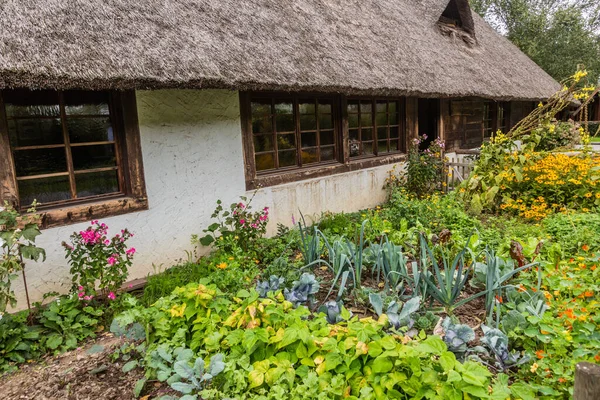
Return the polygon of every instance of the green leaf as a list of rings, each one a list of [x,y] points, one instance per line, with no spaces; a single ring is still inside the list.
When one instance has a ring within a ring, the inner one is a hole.
[[[429,336],[427,339],[420,343],[417,347],[418,350],[425,353],[437,354],[441,354],[447,350],[446,346],[442,339],[437,336]]]
[[[210,246],[214,241],[214,240],[213,236],[209,235],[205,235],[207,236],[203,236],[199,241],[201,245],[206,246]]]
[[[134,395],[136,398],[139,397],[144,388],[147,378],[142,378],[136,382],[134,389]]]
[[[393,363],[388,357],[380,356],[374,360],[372,368],[373,373],[386,373],[392,370],[393,368]]]
[[[138,362],[137,360],[133,360],[128,362],[122,367],[122,371],[125,373],[127,373],[129,372],[138,366]]]
[[[49,349],[54,350],[58,348],[63,342],[63,338],[61,335],[57,334],[51,334],[47,339],[45,344]]]
[[[447,382],[451,383],[452,382],[458,382],[462,380],[462,378],[459,373],[453,370],[450,370],[448,373],[448,377]]]
[[[184,394],[189,394],[193,391],[195,387],[191,384],[182,382],[175,382],[171,384],[171,388],[175,390]]]
[[[519,398],[523,400],[535,400],[536,398],[534,390],[527,384],[518,382],[509,387],[514,397]]]
[[[439,360],[440,364],[446,373],[452,370],[453,370],[456,362],[456,358],[454,354],[454,353],[447,351],[441,355]]]

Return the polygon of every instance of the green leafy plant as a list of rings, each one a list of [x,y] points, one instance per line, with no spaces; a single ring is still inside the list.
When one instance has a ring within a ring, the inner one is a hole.
[[[390,302],[385,313],[390,324],[396,330],[404,326],[412,327],[414,323],[412,316],[414,314],[419,310],[421,299],[420,297],[414,297],[403,304],[400,312],[400,304],[395,301]],[[384,306],[382,296],[378,293],[371,293],[369,296],[369,300],[373,308],[380,318],[383,314],[383,308]]]
[[[475,339],[475,333],[472,328],[465,324],[458,324],[453,322],[451,318],[446,317],[442,323],[442,327],[444,330],[444,341],[448,347],[448,350],[453,352],[460,359],[464,359],[469,349],[468,344]]]
[[[305,264],[315,265],[321,258],[321,254],[323,253],[324,245],[320,237],[324,237],[321,231],[314,225],[312,229],[307,226],[303,215],[301,213],[301,220],[298,221],[298,225],[300,236],[300,250]]]
[[[256,291],[259,293],[260,297],[265,298],[269,292],[275,292],[279,290],[282,286],[285,280],[283,278],[273,275],[271,275],[269,279],[264,281],[258,281],[256,287]]]
[[[11,287],[12,281],[17,278],[17,273],[22,272],[24,282],[27,305],[31,309],[26,279],[24,259],[38,261],[41,257],[44,261],[46,256],[44,249],[36,246],[35,243],[36,237],[41,234],[38,225],[39,217],[35,212],[35,201],[32,208],[28,210],[28,214],[23,217],[10,205],[4,201],[4,206],[0,206],[0,317],[4,314],[8,305],[15,307],[17,301],[14,292]]]
[[[340,322],[349,320],[352,315],[352,313],[345,309],[341,301],[334,301],[332,300],[327,302],[318,308],[318,312],[325,314],[328,324],[336,324]]]
[[[225,367],[223,360],[223,354],[217,354],[211,357],[209,366],[205,369],[205,363],[203,359],[199,357],[192,361],[191,352],[182,352],[173,366],[174,374],[167,380],[170,384],[171,388],[185,395],[179,400],[197,400],[199,394],[212,379],[223,371]],[[174,398],[170,396],[164,396],[160,398],[165,400]]]
[[[513,367],[516,367],[529,361],[530,357],[526,355],[522,355],[514,351],[509,351],[508,337],[501,330],[494,328],[490,328],[485,325],[482,325],[482,329],[484,333],[484,337],[480,341],[488,347],[495,357],[496,362],[494,364],[497,369],[501,371],[505,371]]]
[[[293,282],[293,286],[290,290],[286,289],[284,291],[284,297],[296,307],[302,304],[310,303],[314,303],[314,296],[319,290],[320,286],[319,282],[315,278],[315,276],[309,273],[303,273],[298,281]]]
[[[17,365],[31,359],[37,358],[43,351],[39,342],[42,336],[42,329],[38,326],[31,326],[27,325],[28,312],[20,312],[22,313],[4,315],[0,320],[0,373],[5,372],[9,372],[17,369]]]

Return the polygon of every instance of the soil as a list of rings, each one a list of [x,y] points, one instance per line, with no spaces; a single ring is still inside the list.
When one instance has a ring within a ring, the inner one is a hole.
[[[115,349],[123,344],[124,340],[115,337],[111,334],[105,334],[75,350],[53,357],[49,357],[38,363],[24,365],[20,367],[18,372],[0,378],[0,398],[4,400],[28,399],[43,400],[84,400],[115,399],[124,400],[135,399],[133,392],[136,382],[143,377],[143,371],[138,368],[128,373],[122,373],[123,362],[119,361],[113,363],[110,357]],[[146,390],[149,394],[146,399],[162,394],[166,390],[160,385],[156,386],[149,383]]]

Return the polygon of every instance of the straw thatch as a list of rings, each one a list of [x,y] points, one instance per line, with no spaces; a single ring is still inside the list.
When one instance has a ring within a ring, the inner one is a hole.
[[[476,96],[499,99],[539,99],[548,97],[559,85],[505,38],[499,35],[477,15],[473,15],[475,41],[470,44],[456,36],[442,33],[437,23],[449,0],[66,0],[1,0],[0,5],[0,87],[113,89],[211,88],[331,91],[352,94],[447,96]]]

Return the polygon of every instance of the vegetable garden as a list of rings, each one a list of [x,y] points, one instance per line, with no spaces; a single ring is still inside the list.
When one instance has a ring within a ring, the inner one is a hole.
[[[190,252],[188,261],[149,277],[144,289],[130,292],[120,290],[136,252],[126,244],[132,234],[125,229],[111,238],[106,225],[95,220],[86,231],[76,232],[64,246],[73,278],[73,291],[68,295],[48,294],[49,304],[35,304],[25,312],[0,314],[0,371],[7,374],[0,381],[0,390],[10,384],[16,370],[25,363],[41,359],[51,364],[52,356],[84,346],[89,354],[104,352],[104,337],[119,338],[102,358],[104,369],[92,363],[87,380],[102,380],[103,374],[133,377],[120,394],[121,398],[194,399],[566,399],[572,397],[575,364],[581,361],[600,363],[600,186],[600,166],[597,156],[586,147],[590,136],[575,123],[552,120],[560,103],[551,99],[508,136],[499,134],[483,147],[471,176],[450,194],[437,193],[435,181],[443,171],[442,150],[423,154],[411,149],[407,176],[391,172],[388,184],[389,200],[376,208],[349,214],[297,215],[288,228],[280,224],[272,237],[265,237],[270,210],[253,210],[253,199],[244,198],[226,208],[220,201],[212,217],[217,221],[191,240],[195,246],[211,246],[211,254],[199,258]],[[43,250],[34,246],[39,233],[33,217],[24,228],[16,212],[7,207],[0,209],[3,257],[0,261],[0,312],[15,301],[10,285],[28,259],[43,259]],[[66,384],[43,394],[47,397],[77,398]],[[573,94],[574,86],[560,95]]]

